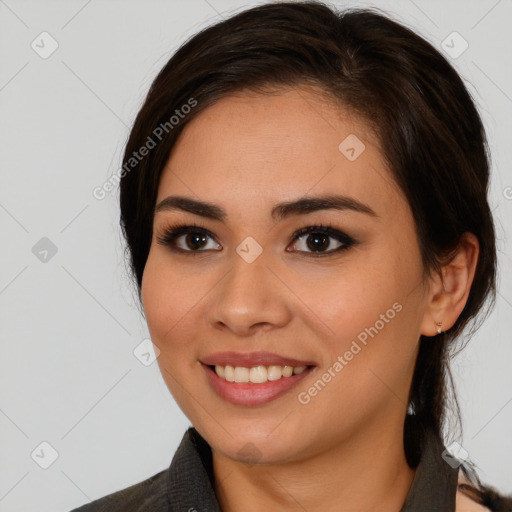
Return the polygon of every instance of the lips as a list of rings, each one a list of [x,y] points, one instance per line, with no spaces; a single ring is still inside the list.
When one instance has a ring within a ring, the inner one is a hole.
[[[277,380],[260,383],[240,383],[230,382],[218,376],[212,368],[208,365],[202,364],[201,366],[208,382],[214,392],[222,399],[235,405],[242,406],[262,406],[284,395],[289,392],[298,385],[301,381],[309,376],[317,368],[311,367],[307,367],[304,371],[299,374],[281,378]]]
[[[265,366],[289,366],[293,367],[310,366],[316,366],[315,362],[308,360],[301,360],[283,356],[269,352],[241,352],[227,351],[212,354],[201,359],[202,363],[209,366],[213,366],[217,365],[224,366],[242,367]]]

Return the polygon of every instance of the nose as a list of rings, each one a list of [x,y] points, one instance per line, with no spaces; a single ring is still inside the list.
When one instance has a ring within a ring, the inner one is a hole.
[[[284,326],[291,320],[291,309],[288,302],[289,292],[280,280],[276,277],[276,269],[270,269],[266,260],[262,255],[249,264],[236,254],[231,268],[219,283],[217,293],[213,294],[208,312],[208,320],[213,328],[229,331],[239,336],[251,336],[260,330],[265,331]]]

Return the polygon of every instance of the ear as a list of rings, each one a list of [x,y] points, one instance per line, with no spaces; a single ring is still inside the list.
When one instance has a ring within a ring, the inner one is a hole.
[[[441,331],[445,331],[453,326],[463,309],[467,301],[474,276],[479,254],[479,243],[477,238],[473,233],[465,232],[462,236],[456,252],[450,260],[442,266],[442,276],[438,272],[430,278],[427,303],[421,326],[421,334],[428,336],[434,336],[438,334],[437,328],[439,323]]]

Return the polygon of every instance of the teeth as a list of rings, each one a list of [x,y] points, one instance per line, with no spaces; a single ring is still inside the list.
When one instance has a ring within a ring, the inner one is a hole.
[[[280,366],[269,366],[267,370],[267,379],[270,381],[277,380],[281,378],[282,376],[282,367]]]
[[[249,369],[244,367],[235,367],[234,370],[234,381],[240,383],[249,382]]]
[[[268,373],[267,369],[263,366],[258,366],[256,367],[252,367],[249,371],[249,381],[253,383],[262,383],[267,381],[268,377]]]
[[[234,382],[235,378],[234,377],[234,367],[230,366],[226,366],[224,369],[224,373],[225,373],[224,377],[227,381],[232,382]]]
[[[293,374],[301,374],[306,368],[306,366],[295,367],[287,366],[258,366],[249,368],[247,367],[234,367],[229,365],[225,366],[215,365],[215,371],[218,376],[230,382],[245,383],[264,383],[264,382],[277,380],[283,377],[289,377]]]

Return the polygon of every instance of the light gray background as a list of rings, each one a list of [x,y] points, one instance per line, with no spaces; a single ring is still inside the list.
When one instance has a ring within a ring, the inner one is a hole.
[[[117,192],[99,202],[91,193],[119,168],[121,153],[132,121],[154,76],[182,41],[206,25],[254,3],[225,0],[108,1],[92,0],[42,1],[0,0],[0,157],[1,180],[0,199],[1,253],[0,280],[1,341],[0,378],[0,507],[3,512],[62,512],[140,481],[166,468],[189,422],[175,404],[160,375],[157,363],[145,367],[132,353],[149,332],[135,305],[134,294],[126,274],[118,220]],[[335,5],[377,5],[418,31],[442,51],[441,42],[455,30],[470,44],[466,52],[452,61],[467,82],[483,116],[493,154],[491,205],[496,216],[500,266],[499,295],[495,311],[454,365],[464,423],[463,446],[478,465],[482,479],[512,493],[512,392],[510,331],[512,311],[511,233],[512,201],[512,145],[511,1],[456,1],[396,0],[375,3],[349,2]],[[30,47],[43,30],[49,32],[60,46],[45,60]],[[49,237],[58,252],[44,263],[31,250],[42,237]],[[47,470],[39,467],[51,458],[51,449],[41,443],[48,442],[59,455]]]

